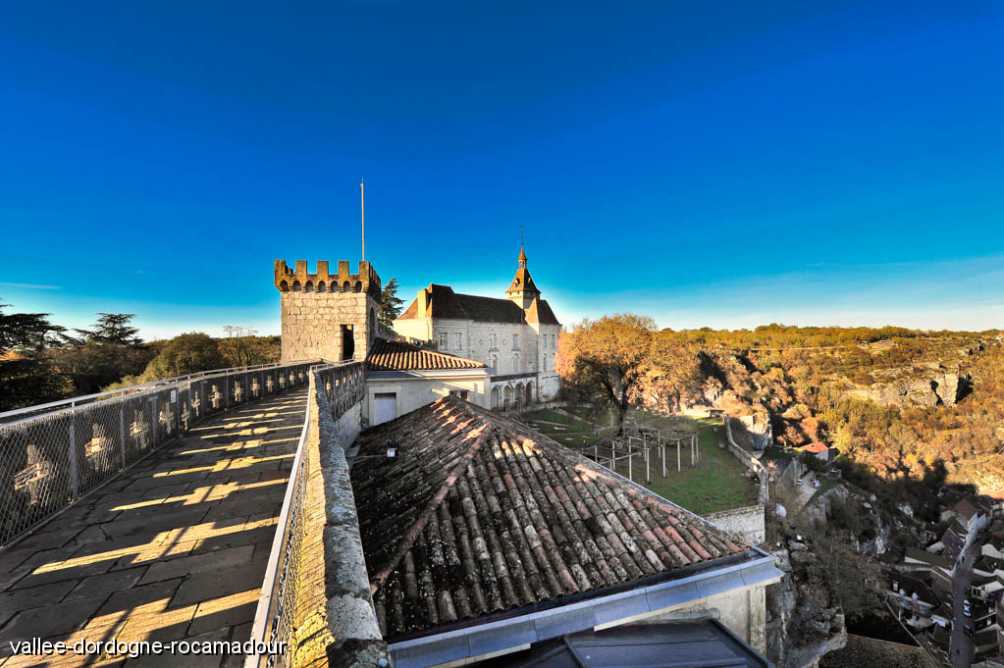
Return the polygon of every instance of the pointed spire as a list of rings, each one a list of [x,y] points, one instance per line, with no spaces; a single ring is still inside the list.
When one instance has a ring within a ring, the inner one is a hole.
[[[521,243],[518,259],[518,267],[514,277],[506,293],[512,299],[523,309],[528,308],[530,304],[536,296],[539,296],[540,292],[534,283],[527,266],[527,260],[524,245]]]

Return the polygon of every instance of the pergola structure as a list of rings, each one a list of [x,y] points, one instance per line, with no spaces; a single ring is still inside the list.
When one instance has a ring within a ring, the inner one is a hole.
[[[676,448],[676,467],[678,472],[682,470],[682,452],[684,447],[690,447],[690,466],[694,468],[700,460],[700,442],[696,433],[690,432],[672,433],[665,437],[659,429],[639,425],[632,422],[626,422],[622,434],[606,437],[597,434],[592,446],[584,446],[583,454],[615,472],[619,464],[626,462],[627,477],[633,481],[635,470],[635,457],[640,457],[644,468],[644,483],[650,483],[653,459],[657,458],[662,477],[667,478],[670,455],[668,451],[671,446]]]

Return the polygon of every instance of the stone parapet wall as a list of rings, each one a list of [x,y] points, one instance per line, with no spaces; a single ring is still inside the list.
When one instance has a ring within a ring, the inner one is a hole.
[[[726,446],[733,455],[745,466],[757,476],[759,485],[758,500],[759,504],[767,504],[769,500],[768,473],[764,464],[736,442],[733,434],[731,422],[732,418],[725,416],[724,423],[726,434]]]
[[[311,370],[306,421],[288,491],[290,502],[284,508],[272,553],[279,555],[265,580],[260,607],[252,637],[289,643],[281,664],[293,666],[390,666],[390,659],[381,636],[369,592],[369,581],[360,539],[354,499],[345,452],[362,429],[362,404],[366,390],[364,364],[351,363]]]
[[[731,534],[739,536],[746,543],[753,545],[762,544],[766,537],[765,514],[765,506],[759,505],[733,509],[709,514],[704,517],[718,528]]]

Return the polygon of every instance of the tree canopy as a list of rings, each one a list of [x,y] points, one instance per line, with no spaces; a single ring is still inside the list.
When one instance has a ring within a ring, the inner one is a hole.
[[[61,332],[62,328],[49,322],[49,314],[39,313],[4,313],[5,304],[0,304],[0,411],[8,410],[45,402],[59,397],[61,381],[54,373],[46,353],[48,349],[54,342],[54,336]]]
[[[654,320],[646,317],[630,314],[603,317],[595,321],[584,321],[562,337],[556,364],[558,372],[566,383],[583,388],[596,388],[600,397],[613,404],[618,411],[621,428],[629,406],[631,390],[642,376],[643,364],[648,356],[655,330]]]
[[[387,328],[392,328],[394,320],[398,317],[401,312],[404,301],[396,296],[399,286],[396,278],[391,278],[382,288],[380,300],[380,309],[378,317],[379,322]]]
[[[196,372],[226,367],[226,359],[221,352],[217,341],[207,334],[199,332],[192,332],[177,336],[167,342],[157,356],[152,360],[144,373],[144,380],[164,379]]]

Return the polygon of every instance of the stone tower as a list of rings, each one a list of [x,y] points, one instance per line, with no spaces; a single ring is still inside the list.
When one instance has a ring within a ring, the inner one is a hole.
[[[522,309],[525,310],[529,308],[534,299],[539,298],[540,292],[534,283],[527,267],[527,258],[523,246],[521,245],[518,261],[518,267],[514,278],[505,294]]]
[[[337,274],[329,273],[329,261],[317,261],[317,273],[308,273],[307,260],[297,260],[292,271],[284,260],[276,259],[274,267],[274,283],[280,294],[282,333],[282,362],[323,359],[332,362],[350,359],[364,360],[377,331],[377,316],[381,291],[380,279],[375,270],[367,261],[360,261],[357,274],[350,273],[349,260],[339,260]]]

